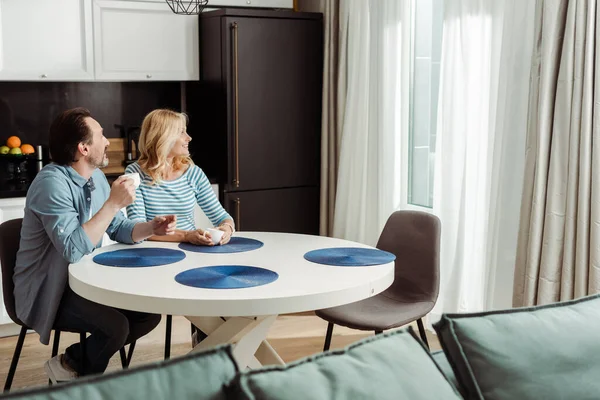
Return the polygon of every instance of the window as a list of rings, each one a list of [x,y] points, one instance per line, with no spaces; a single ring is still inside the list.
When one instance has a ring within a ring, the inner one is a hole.
[[[415,4],[412,44],[412,61],[410,97],[411,101],[408,147],[408,204],[424,207],[433,207],[433,193],[437,108],[440,74],[443,15],[443,0],[417,0]]]

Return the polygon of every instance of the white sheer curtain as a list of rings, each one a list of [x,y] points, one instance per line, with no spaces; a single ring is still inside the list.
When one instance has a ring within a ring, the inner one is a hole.
[[[334,236],[374,245],[389,215],[401,205],[401,137],[408,134],[409,118],[409,101],[412,0],[348,0],[340,3],[340,40],[345,53],[347,70],[339,74],[347,79],[347,89],[343,125],[334,224]]]
[[[512,286],[524,165],[530,68],[533,45],[533,33],[535,0],[454,0],[445,2],[435,172],[434,211],[442,220],[441,261],[441,290],[438,302],[432,313],[433,321],[443,312],[464,312],[511,306]]]

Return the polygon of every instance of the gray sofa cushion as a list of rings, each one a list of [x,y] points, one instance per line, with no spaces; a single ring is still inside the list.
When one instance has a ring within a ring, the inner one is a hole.
[[[434,326],[447,357],[467,398],[492,400],[517,399],[523,400],[532,399],[600,399],[600,341],[598,337],[600,330],[600,294],[577,300],[542,306],[472,314],[445,315]]]
[[[6,399],[51,400],[74,399],[79,400],[122,399],[167,399],[222,400],[227,399],[224,386],[233,379],[238,370],[237,365],[233,359],[230,346],[222,346],[210,350],[167,361],[160,362],[113,373],[77,379],[68,383],[26,391],[11,393]]]
[[[425,348],[415,337],[412,332],[398,331],[377,335],[363,340],[346,348],[312,356],[285,366],[268,367],[239,374],[231,385],[232,396],[241,399],[262,400],[281,399],[292,400],[374,399],[383,400],[412,399],[440,399],[451,400],[460,398],[452,386],[445,378]]]

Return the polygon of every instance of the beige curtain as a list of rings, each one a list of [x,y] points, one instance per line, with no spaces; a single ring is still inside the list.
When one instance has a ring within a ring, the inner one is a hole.
[[[346,92],[346,56],[345,47],[347,32],[340,30],[340,15],[339,0],[296,0],[295,7],[298,11],[315,12],[323,12],[324,32],[324,61],[323,84],[323,97],[321,164],[320,235],[332,236],[339,161],[339,155],[341,144],[341,128],[344,115]]]
[[[600,100],[599,35],[597,30],[598,16],[596,0],[546,0],[537,2],[535,46],[532,67],[524,190],[522,203],[518,250],[515,273],[513,304],[518,307],[566,300],[600,292],[600,238],[599,234],[600,214],[600,110],[597,104]]]

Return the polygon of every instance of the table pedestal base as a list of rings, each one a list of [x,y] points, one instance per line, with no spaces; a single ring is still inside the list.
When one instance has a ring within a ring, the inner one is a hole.
[[[193,348],[192,352],[204,350],[222,344],[233,344],[233,354],[241,370],[248,368],[257,368],[263,365],[284,365],[283,361],[266,339],[269,329],[276,319],[277,315],[249,317],[185,317],[208,336]]]

